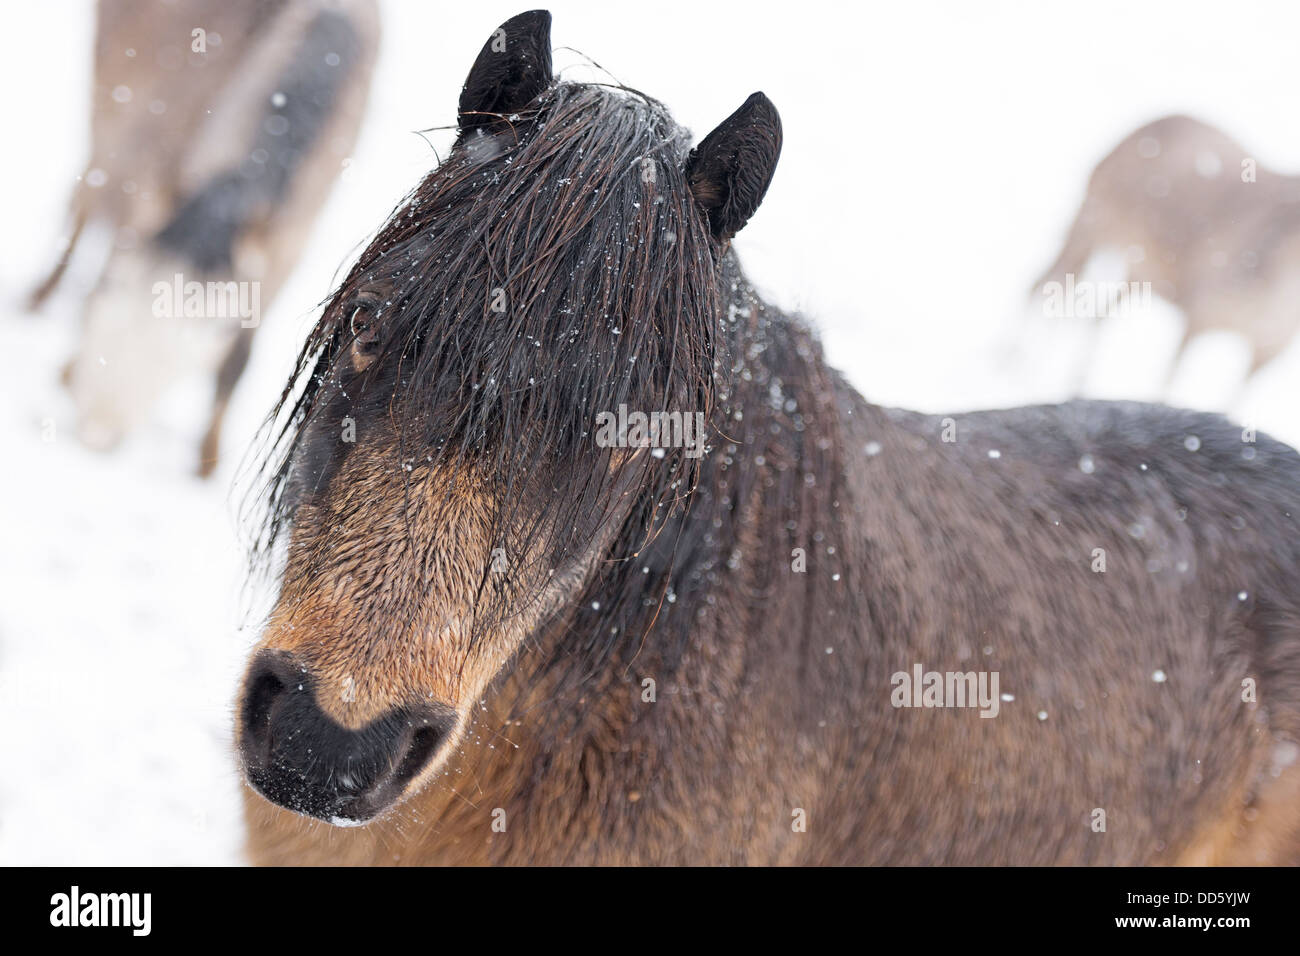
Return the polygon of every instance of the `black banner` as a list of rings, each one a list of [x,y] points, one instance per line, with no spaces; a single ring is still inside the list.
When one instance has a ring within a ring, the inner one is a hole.
[[[647,945],[669,944],[689,926],[692,940],[716,932],[732,938],[752,927],[760,936],[779,923],[797,931],[842,929],[863,940],[902,933],[928,945],[948,941],[986,944],[1014,938],[1018,930],[1050,931],[1059,939],[1123,938],[1185,940],[1193,934],[1232,946],[1258,930],[1275,933],[1288,925],[1296,875],[1290,870],[993,869],[548,870],[268,869],[50,869],[11,871],[3,906],[6,927],[89,941],[111,936],[130,943],[152,940],[351,942],[429,941],[442,937],[449,927],[535,934],[606,928],[644,935]]]

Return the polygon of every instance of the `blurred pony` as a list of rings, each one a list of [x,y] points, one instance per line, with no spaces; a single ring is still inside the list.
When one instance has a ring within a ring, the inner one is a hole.
[[[255,329],[303,250],[312,225],[357,138],[377,50],[379,20],[373,0],[183,0],[173,3],[100,0],[96,37],[90,161],[71,198],[71,239],[53,271],[33,292],[30,303],[37,308],[56,289],[82,236],[100,232],[108,248],[93,289],[83,302],[80,346],[63,371],[76,407],[78,436],[91,448],[110,449],[143,419],[171,383],[197,374],[216,374],[215,394],[199,454],[199,473],[208,475],[217,463],[222,421],[230,396],[247,362]]]

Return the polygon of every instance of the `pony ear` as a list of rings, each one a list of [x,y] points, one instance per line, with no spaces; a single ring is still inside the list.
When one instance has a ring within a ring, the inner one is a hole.
[[[695,147],[688,156],[685,169],[689,187],[696,201],[706,210],[713,235],[724,243],[744,226],[757,209],[771,181],[782,146],[782,127],[776,108],[762,92],[756,92]]]
[[[485,43],[466,80],[459,101],[459,125],[463,132],[498,121],[501,114],[510,114],[524,107],[552,83],[550,27],[552,15],[546,10],[534,10],[517,15],[500,26]]]

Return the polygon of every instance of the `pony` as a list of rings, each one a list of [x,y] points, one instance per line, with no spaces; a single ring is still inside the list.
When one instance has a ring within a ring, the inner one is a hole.
[[[1300,722],[1300,455],[1209,414],[1134,404],[1090,402],[940,417],[872,406],[829,367],[807,322],[767,304],[745,277],[732,242],[767,192],[782,148],[782,121],[768,97],[757,92],[697,143],[655,99],[622,85],[557,81],[551,70],[550,14],[531,10],[504,23],[484,44],[460,93],[456,144],[392,214],[326,302],[267,427],[254,555],[280,586],[239,688],[234,731],[244,775],[248,857],[258,864],[1023,864],[1296,861],[1300,831],[1296,745]],[[705,437],[688,442],[684,423],[701,415]]]
[[[70,202],[71,238],[50,274],[34,289],[29,304],[36,309],[57,289],[82,237],[96,235],[102,250],[93,287],[81,303],[81,338],[62,375],[75,406],[79,439],[94,450],[110,450],[143,420],[173,382],[213,374],[216,387],[198,455],[198,474],[207,477],[217,465],[223,420],[231,395],[249,360],[254,332],[295,264],[359,130],[377,51],[378,17],[373,0],[185,0],[162,4],[100,0],[96,29],[91,156]]]
[[[1294,306],[1300,294],[1300,177],[1284,175],[1260,165],[1246,149],[1220,130],[1190,117],[1177,115],[1157,119],[1126,136],[1092,171],[1084,199],[1058,255],[1035,284],[1035,292],[1075,284],[1093,254],[1108,247],[1123,252],[1129,277],[1116,287],[1116,304],[1127,305],[1135,286],[1158,296],[1180,309],[1186,322],[1167,374],[1171,381],[1190,342],[1205,331],[1224,330],[1242,335],[1251,350],[1247,379],[1283,352],[1300,328],[1300,313]],[[1085,353],[1079,369],[1084,375],[1093,359]]]

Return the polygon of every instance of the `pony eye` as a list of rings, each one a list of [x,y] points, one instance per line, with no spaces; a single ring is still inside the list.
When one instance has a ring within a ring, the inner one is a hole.
[[[364,354],[373,351],[377,344],[378,334],[377,311],[371,302],[359,300],[348,306],[348,326],[353,338],[354,349]]]
[[[358,305],[354,307],[349,319],[350,329],[354,336],[360,336],[369,331],[370,325],[370,313],[366,307]]]

